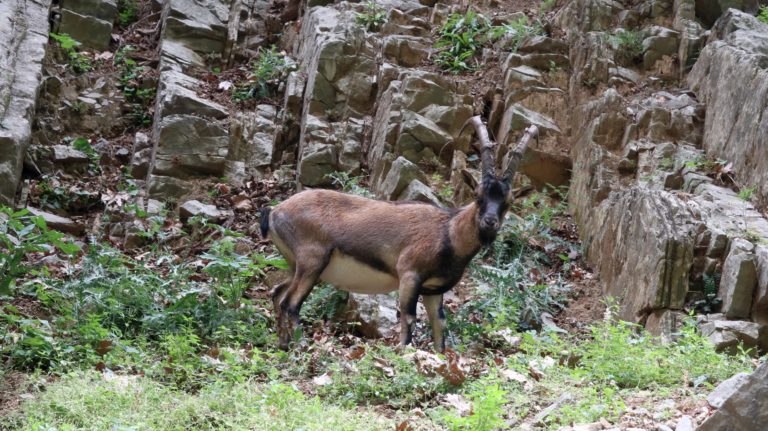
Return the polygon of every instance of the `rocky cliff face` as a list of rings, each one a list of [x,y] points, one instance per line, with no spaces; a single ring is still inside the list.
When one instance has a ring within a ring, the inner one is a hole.
[[[689,5],[682,1],[658,14],[638,9],[622,12],[614,26],[632,27],[643,33],[643,80],[621,81],[620,50],[621,46],[605,47],[598,35],[584,37],[585,23],[602,22],[596,17],[609,16],[610,7],[598,2],[586,3],[582,18],[570,23],[563,17],[566,32],[582,44],[570,44],[574,75],[603,77],[611,88],[598,84],[599,97],[585,96],[583,86],[571,80],[571,96],[584,102],[577,106],[571,120],[573,135],[573,180],[569,196],[582,236],[587,258],[601,275],[605,292],[620,298],[622,319],[643,323],[653,332],[673,331],[680,312],[707,301],[705,296],[714,286],[723,302],[721,315],[712,315],[709,320],[728,319],[753,320],[732,327],[709,325],[707,330],[725,347],[739,340],[766,348],[765,308],[761,274],[768,268],[765,253],[768,224],[758,208],[732,191],[737,187],[760,193],[763,172],[757,145],[763,101],[760,90],[767,81],[756,71],[762,37],[748,37],[744,32],[757,32],[765,26],[751,15],[732,9],[719,18],[700,54],[690,46],[700,46],[700,36],[692,37],[689,28],[694,27]],[[678,72],[693,89],[660,90],[677,86]],[[690,57],[698,56],[689,75],[685,74]],[[663,36],[670,48],[654,48]],[[672,29],[652,24],[665,20],[672,23]],[[669,63],[669,56],[676,56],[680,63]],[[593,72],[596,64],[608,74]],[[742,328],[754,332],[754,337],[742,333]],[[634,23],[627,21],[633,11]]]
[[[362,3],[247,0],[170,0],[143,3],[139,21],[125,24],[114,0],[45,2],[14,0],[0,4],[0,20],[13,26],[0,36],[0,202],[25,204],[36,191],[20,179],[62,172],[75,176],[89,169],[89,155],[62,144],[65,137],[89,136],[95,150],[132,174],[133,195],[119,195],[110,190],[85,202],[124,200],[157,212],[161,201],[179,203],[210,191],[213,182],[273,181],[303,187],[333,186],[333,173],[367,174],[370,187],[379,198],[461,204],[473,196],[462,176],[477,175],[477,160],[461,127],[473,114],[483,114],[503,154],[530,123],[538,126],[542,136],[521,167],[533,187],[570,184],[569,203],[581,231],[586,260],[598,271],[605,294],[619,298],[621,318],[644,324],[651,332],[672,334],[682,315],[690,309],[705,311],[701,326],[725,349],[739,340],[768,349],[768,227],[764,214],[768,193],[768,155],[766,122],[768,26],[754,18],[755,2],[727,2],[741,10],[724,8],[723,2],[572,0],[555,13],[539,14],[542,30],[526,37],[498,40],[480,54],[486,70],[471,79],[443,74],[433,65],[435,30],[453,12],[466,12],[457,1],[379,0],[382,20],[374,26],[361,24],[359,16],[371,12]],[[285,62],[286,74],[265,97],[235,104],[230,90],[250,81],[246,64],[274,45],[273,55]],[[82,44],[78,48],[99,73],[73,74],[72,53],[47,40],[48,30],[68,34]],[[118,207],[110,212],[110,237],[129,243],[135,225]],[[494,25],[511,25],[525,15],[489,0],[476,5],[492,11]],[[188,218],[204,206],[193,200],[184,211]],[[70,201],[59,215],[75,214]],[[440,194],[438,184],[455,192]]]

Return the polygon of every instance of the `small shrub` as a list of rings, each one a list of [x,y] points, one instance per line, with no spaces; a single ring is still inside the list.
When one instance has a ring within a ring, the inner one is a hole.
[[[527,17],[523,16],[516,20],[503,25],[490,28],[490,38],[494,41],[498,39],[504,40],[504,46],[514,52],[518,49],[521,43],[530,36],[543,33],[543,28],[539,20],[531,23]]]
[[[78,51],[78,47],[82,44],[66,34],[49,33],[50,37],[58,43],[65,55],[68,63],[76,73],[83,73],[91,71],[93,67],[92,59],[85,54]]]
[[[351,176],[348,172],[338,171],[325,176],[330,179],[335,186],[339,187],[342,191],[356,195],[370,198],[374,197],[373,193],[366,188],[360,185],[361,181],[365,178],[361,176]]]
[[[301,309],[301,319],[310,323],[330,321],[346,308],[346,304],[349,296],[348,292],[336,288],[327,284],[323,283],[313,289]]]
[[[475,70],[476,66],[473,58],[490,39],[489,31],[491,28],[489,20],[482,15],[469,10],[465,15],[459,14],[451,14],[438,33],[439,38],[435,46],[439,51],[435,59],[436,64],[452,72],[457,73]]]
[[[762,22],[768,24],[768,6],[761,6],[757,18]]]
[[[543,0],[540,6],[540,13],[545,13],[549,11],[553,10],[557,3],[557,0]]]
[[[17,282],[33,268],[24,260],[32,254],[42,252],[50,252],[57,249],[66,254],[73,254],[79,251],[80,247],[65,240],[65,235],[57,231],[49,230],[43,218],[38,216],[32,216],[27,209],[16,211],[7,207],[0,207],[0,296],[11,294]]]
[[[91,145],[89,140],[81,137],[82,138],[77,138],[72,141],[73,148],[84,153],[90,159],[89,170],[92,175],[98,174],[100,171],[100,155],[95,151]]]
[[[641,32],[633,31],[622,31],[611,37],[611,41],[617,52],[617,55],[621,61],[632,64],[636,64],[642,61],[643,49],[643,35]]]
[[[748,187],[741,189],[738,194],[738,197],[746,201],[751,201],[753,197],[756,190],[756,187]]]
[[[118,86],[122,91],[126,101],[129,105],[131,110],[129,116],[135,126],[144,127],[151,125],[152,119],[152,114],[149,110],[155,99],[156,93],[154,86],[147,88],[143,87],[143,76],[147,72],[143,66],[139,66],[129,55],[136,49],[131,45],[126,45],[121,50],[116,53],[114,63],[120,70],[119,82]]]
[[[507,392],[501,388],[498,384],[492,383],[476,389],[469,394],[472,405],[471,414],[464,417],[448,416],[446,420],[451,431],[491,431],[505,429],[504,412],[503,407],[506,402]]]
[[[124,28],[136,21],[138,17],[138,5],[136,0],[118,0],[118,23],[120,27]]]
[[[246,82],[240,83],[233,87],[232,98],[237,101],[243,101],[253,99],[261,99],[275,96],[280,85],[287,78],[289,73],[296,70],[296,64],[288,55],[283,52],[277,52],[276,47],[272,46],[269,50],[260,48],[257,54],[257,58],[252,62],[251,70]]]
[[[369,1],[365,6],[365,12],[361,13],[357,13],[356,18],[357,23],[363,26],[367,31],[377,31],[387,20],[387,12],[373,1]]]
[[[704,298],[696,301],[691,305],[697,313],[708,314],[718,312],[723,300],[717,297],[721,275],[717,273],[712,275],[704,274],[703,276],[703,290]]]

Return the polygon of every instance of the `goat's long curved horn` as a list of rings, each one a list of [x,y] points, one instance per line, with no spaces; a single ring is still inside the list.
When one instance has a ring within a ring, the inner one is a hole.
[[[537,126],[531,125],[526,129],[524,134],[520,141],[514,150],[507,153],[503,164],[504,168],[503,180],[511,183],[518,169],[519,164],[522,159],[525,152],[531,139],[537,136],[539,132]]]
[[[465,129],[467,125],[472,124],[479,141],[476,146],[477,149],[480,153],[481,158],[482,174],[485,175],[495,176],[495,166],[494,149],[496,144],[490,140],[486,126],[484,125],[480,116],[473,116],[465,122],[459,134]]]

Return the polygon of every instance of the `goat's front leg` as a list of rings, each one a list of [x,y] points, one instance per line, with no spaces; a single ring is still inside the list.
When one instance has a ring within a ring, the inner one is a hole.
[[[445,316],[443,304],[443,295],[422,295],[422,299],[428,315],[431,324],[434,346],[437,351],[442,352],[445,350],[445,337],[444,333],[445,329]]]
[[[399,289],[400,323],[401,328],[400,339],[400,346],[411,344],[413,327],[416,321],[416,311],[418,299],[418,275],[411,273],[407,273],[400,277]]]

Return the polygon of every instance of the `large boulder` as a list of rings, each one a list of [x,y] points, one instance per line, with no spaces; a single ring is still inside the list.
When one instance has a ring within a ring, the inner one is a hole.
[[[41,86],[42,63],[48,38],[48,13],[51,2],[47,0],[32,2],[24,0],[9,0],[0,2],[0,20],[3,24],[3,29],[0,33],[0,117],[0,204],[12,204],[15,198],[17,188],[21,175],[24,155],[30,140],[32,119],[39,87]]]
[[[108,21],[86,14],[82,14],[63,8],[61,14],[57,32],[63,34],[67,34],[75,40],[81,43],[82,48],[91,49],[101,51],[108,49],[111,39],[112,28],[113,28],[112,20]]]
[[[605,286],[605,293],[621,299],[620,317],[625,320],[638,322],[645,319],[652,311],[660,309],[683,309],[688,290],[689,272],[693,261],[694,239],[699,226],[692,209],[683,201],[670,193],[639,188],[633,188],[622,192],[613,193],[591,212],[591,220],[586,225],[583,234],[587,260],[594,264]]]
[[[697,431],[756,431],[763,430],[768,422],[768,363],[762,363],[734,393],[723,402],[721,407],[700,426]]]
[[[228,132],[225,128],[215,122],[197,116],[173,115],[162,119],[158,126],[159,131],[156,143],[152,174],[172,176],[181,178],[210,175],[221,175],[224,171],[226,157],[229,144]]]
[[[398,306],[397,299],[388,295],[373,295],[350,293],[348,301],[348,320],[359,322],[359,329],[363,336],[371,338],[394,338],[399,332]]]
[[[730,250],[723,265],[719,296],[723,300],[722,309],[727,318],[746,318],[750,316],[753,294],[757,284],[756,257],[753,252],[755,246],[748,241],[741,239],[735,239],[730,246]]]

